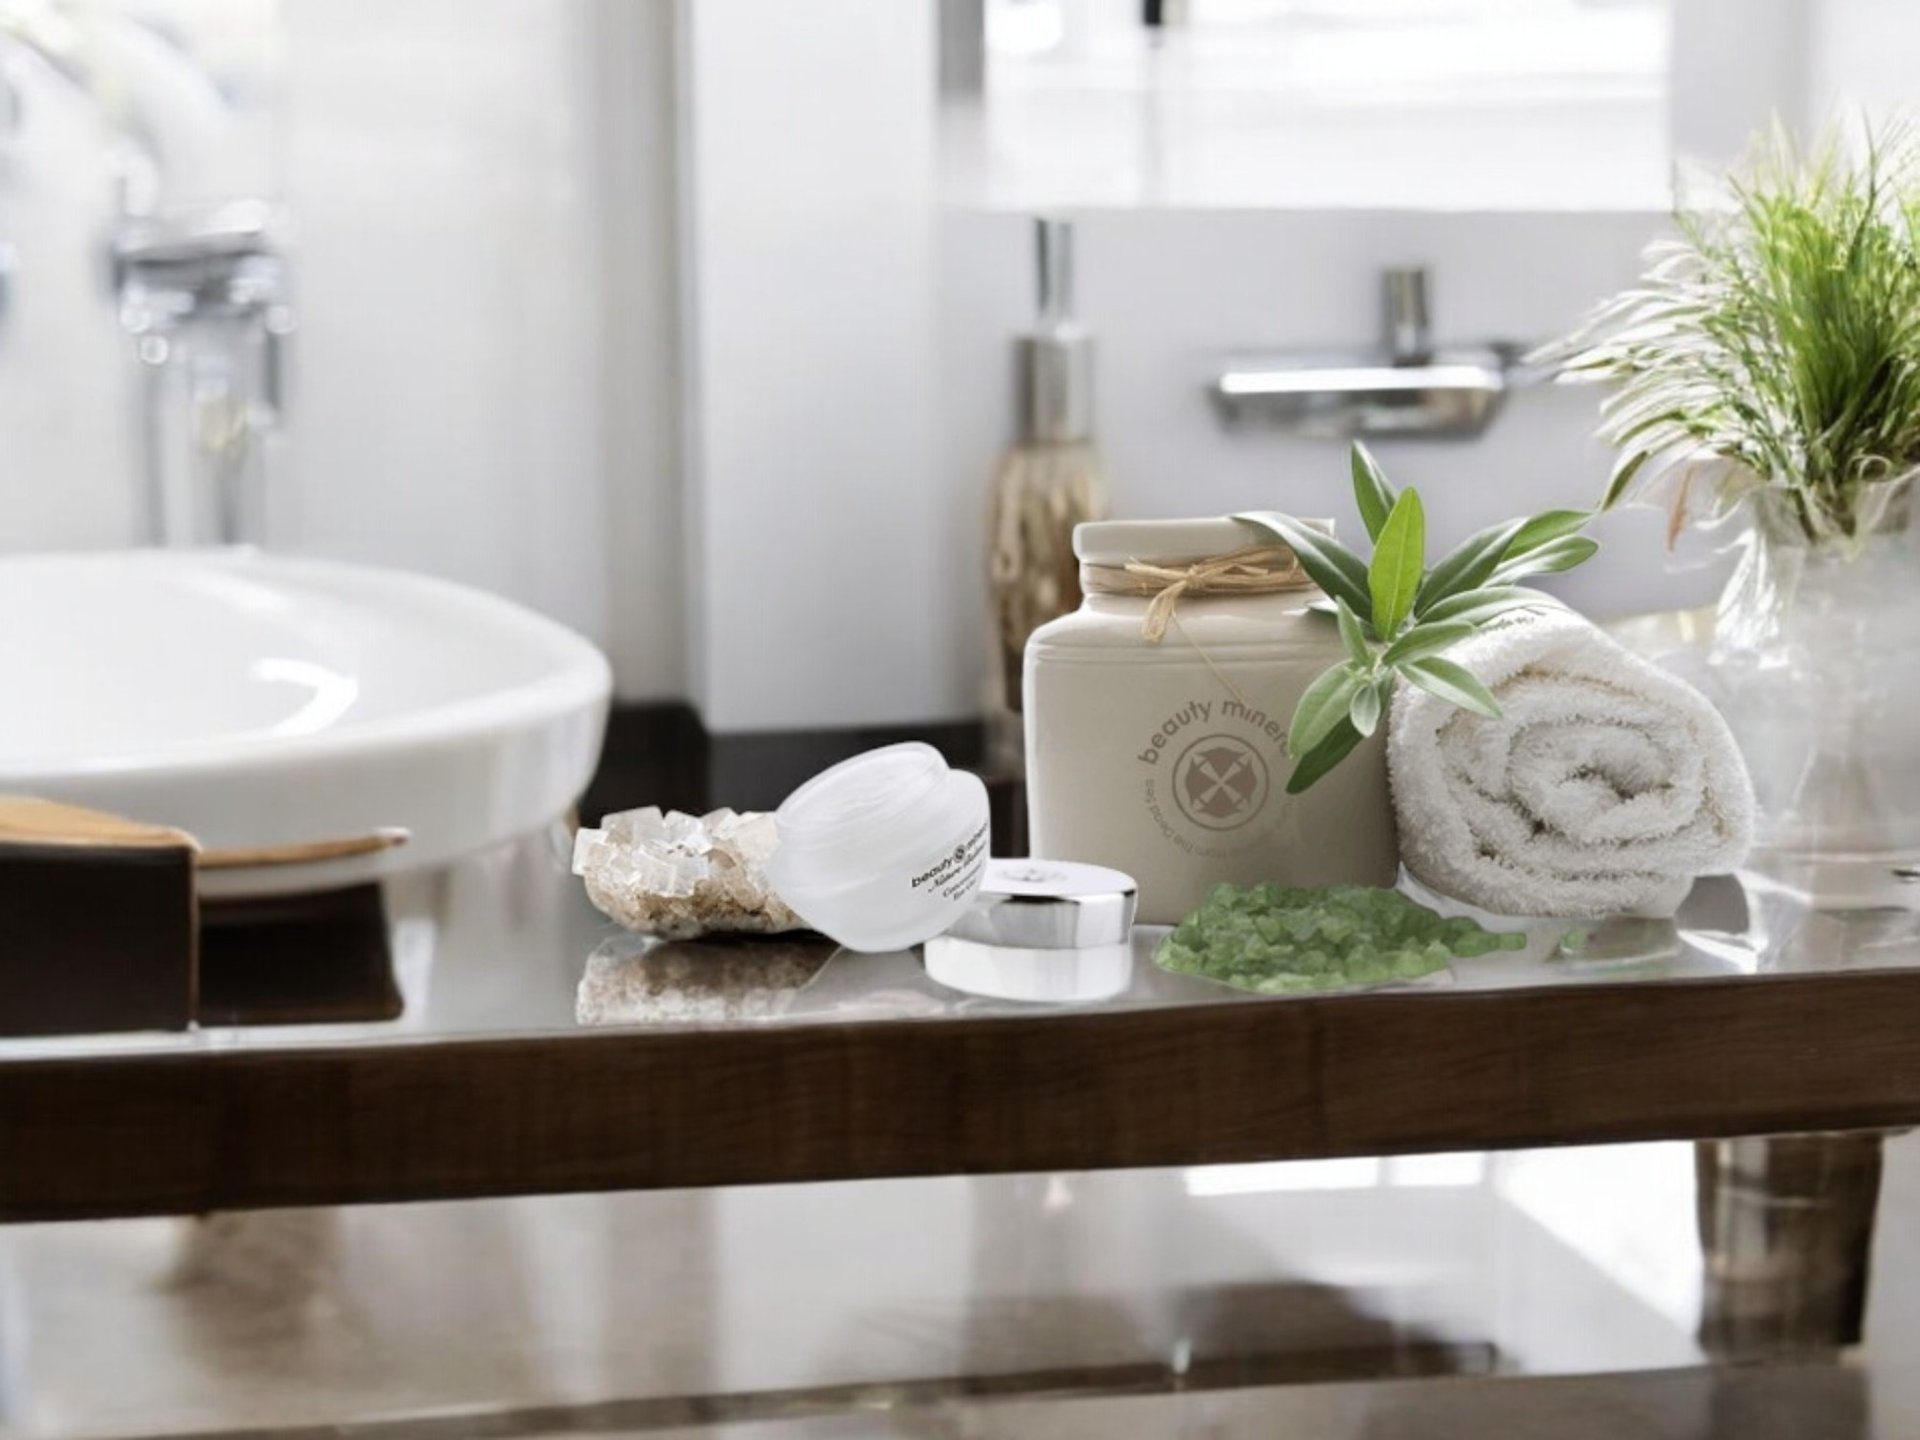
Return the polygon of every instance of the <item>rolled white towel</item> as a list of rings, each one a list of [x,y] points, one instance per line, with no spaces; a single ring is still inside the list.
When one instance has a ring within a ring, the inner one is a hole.
[[[1704,697],[1682,681],[1639,658],[1571,612],[1553,609],[1492,627],[1448,652],[1494,692],[1505,714],[1497,721],[1470,713],[1403,682],[1397,689],[1389,724],[1389,767],[1403,861],[1418,881],[1444,894],[1505,915],[1592,918],[1615,914],[1670,914],[1698,876],[1735,869],[1751,845],[1755,811],[1751,783],[1725,722]]]

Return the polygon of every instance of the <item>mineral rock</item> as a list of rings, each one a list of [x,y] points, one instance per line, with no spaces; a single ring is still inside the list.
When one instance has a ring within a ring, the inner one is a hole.
[[[581,829],[576,836],[572,868],[584,881],[589,898],[602,912],[630,929],[675,940],[720,932],[771,933],[805,928],[804,922],[773,893],[764,867],[779,843],[773,815],[720,809],[700,817],[648,807],[605,816],[600,829]]]

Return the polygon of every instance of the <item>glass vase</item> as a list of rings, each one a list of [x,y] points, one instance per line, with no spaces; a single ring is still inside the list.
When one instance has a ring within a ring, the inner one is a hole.
[[[1752,774],[1762,822],[1749,869],[1756,878],[1823,910],[1920,906],[1920,707],[1920,545],[1916,544],[1909,482],[1879,486],[1873,511],[1850,539],[1811,539],[1787,491],[1770,488],[1752,497],[1753,521],[1742,555],[1718,606],[1710,662],[1716,693]]]

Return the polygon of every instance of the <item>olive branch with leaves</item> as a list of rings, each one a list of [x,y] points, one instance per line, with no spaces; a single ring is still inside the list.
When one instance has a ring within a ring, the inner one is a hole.
[[[1598,542],[1578,533],[1592,516],[1590,511],[1560,510],[1509,520],[1475,533],[1428,569],[1425,562],[1425,511],[1416,489],[1395,490],[1365,446],[1356,441],[1350,456],[1355,502],[1374,551],[1366,561],[1323,532],[1294,517],[1276,512],[1246,512],[1234,517],[1267,532],[1288,546],[1331,603],[1348,655],[1311,682],[1294,709],[1286,744],[1295,763],[1285,789],[1300,794],[1322,778],[1376,730],[1401,679],[1473,713],[1498,719],[1500,704],[1482,682],[1444,653],[1516,610],[1558,605],[1543,592],[1514,583],[1528,576],[1570,570],[1595,554]]]

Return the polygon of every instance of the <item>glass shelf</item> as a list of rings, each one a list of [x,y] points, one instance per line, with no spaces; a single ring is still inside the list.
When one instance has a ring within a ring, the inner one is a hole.
[[[204,1026],[189,1032],[67,1036],[0,1041],[0,1059],[415,1043],[436,1039],[551,1035],[616,1028],[669,1029],[1061,1015],[1230,1003],[1287,1004],[1306,997],[1263,997],[1157,967],[1151,957],[1165,929],[1142,926],[1136,933],[1131,980],[1122,994],[1085,1005],[1038,1004],[987,998],[950,989],[930,978],[917,952],[857,955],[812,936],[660,942],[626,932],[593,910],[560,859],[564,846],[553,836],[477,857],[444,873],[388,886],[389,942],[402,1012],[392,1020],[353,1023]],[[1615,922],[1631,943],[1622,957],[1583,959],[1560,946],[1566,925],[1533,922],[1527,949],[1456,961],[1447,972],[1410,986],[1386,987],[1377,993],[1443,994],[1524,988],[1663,983],[1738,976],[1920,967],[1920,916],[1886,911],[1812,913],[1726,876],[1702,882],[1670,926],[1662,922]]]

